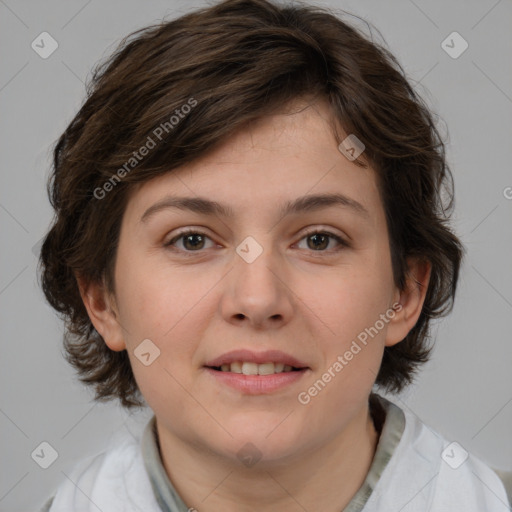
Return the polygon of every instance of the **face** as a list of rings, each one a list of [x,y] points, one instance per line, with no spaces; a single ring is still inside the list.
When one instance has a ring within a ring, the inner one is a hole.
[[[401,298],[393,280],[385,215],[374,170],[356,166],[340,152],[328,124],[329,110],[325,104],[317,103],[292,114],[278,114],[262,120],[196,162],[145,183],[131,194],[123,219],[115,269],[115,306],[120,328],[119,341],[106,340],[112,350],[127,349],[137,383],[156,416],[160,431],[172,438],[232,459],[246,442],[252,442],[268,460],[288,460],[296,454],[313,450],[347,429],[364,408],[377,374],[385,345],[403,339],[394,330],[393,305]],[[180,202],[175,198],[199,199],[216,203]],[[136,354],[147,353],[144,365]],[[327,199],[311,200],[311,196],[331,196]]]

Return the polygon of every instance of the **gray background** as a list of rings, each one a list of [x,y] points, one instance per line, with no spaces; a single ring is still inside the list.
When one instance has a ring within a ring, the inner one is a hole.
[[[91,392],[83,388],[61,355],[62,324],[44,300],[36,279],[36,258],[33,252],[52,218],[45,187],[50,165],[50,147],[68,124],[84,99],[84,84],[94,63],[111,52],[121,37],[164,16],[175,17],[205,3],[196,1],[30,1],[0,0],[0,109],[1,172],[0,215],[2,238],[0,288],[1,337],[1,390],[0,410],[1,448],[0,511],[36,511],[80,458],[104,449],[109,435],[125,426],[141,428],[151,411],[131,415],[115,404],[94,404]],[[315,2],[353,12],[374,24],[405,68],[416,88],[445,122],[449,131],[448,157],[455,178],[456,192],[455,228],[468,250],[453,314],[436,325],[437,346],[432,361],[426,365],[415,384],[395,400],[451,440],[455,440],[493,467],[512,470],[512,345],[511,341],[512,295],[512,198],[511,160],[512,110],[512,4],[509,0],[453,1],[336,1]],[[47,470],[40,468],[30,456],[41,441],[48,441],[60,455]],[[31,47],[32,42],[43,31],[49,32],[60,46],[48,59],[42,59]],[[458,31],[470,46],[457,60],[449,56],[440,44],[453,31]]]

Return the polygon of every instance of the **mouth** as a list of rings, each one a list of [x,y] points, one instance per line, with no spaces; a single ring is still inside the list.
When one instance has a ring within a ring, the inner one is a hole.
[[[207,362],[204,366],[215,371],[248,375],[270,375],[278,373],[285,373],[295,371],[300,371],[309,368],[306,364],[291,355],[279,350],[269,350],[261,352],[256,352],[245,349],[240,349],[228,352],[214,359]]]
[[[204,367],[209,375],[215,379],[213,380],[222,386],[226,385],[245,394],[254,395],[268,394],[286,388],[301,379],[311,368],[292,356],[283,352],[274,350],[258,353],[247,350],[237,350],[225,354],[207,363]]]
[[[250,362],[235,361],[231,363],[226,363],[219,366],[206,366],[206,367],[216,371],[238,374],[249,375],[270,375],[305,370],[306,368],[296,367],[282,363],[268,362],[261,364]]]

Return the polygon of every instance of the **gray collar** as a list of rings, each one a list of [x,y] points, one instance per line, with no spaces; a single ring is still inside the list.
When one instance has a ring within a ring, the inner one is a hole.
[[[362,512],[365,505],[376,486],[383,472],[400,441],[405,427],[405,417],[403,411],[397,406],[383,397],[373,393],[370,397],[370,410],[378,431],[379,423],[383,422],[379,440],[374,458],[366,478],[361,487],[354,496],[343,512]],[[144,429],[141,442],[142,454],[145,466],[157,501],[163,512],[188,512],[189,508],[183,501],[172,484],[166,472],[162,462],[156,428],[156,418],[154,414]]]

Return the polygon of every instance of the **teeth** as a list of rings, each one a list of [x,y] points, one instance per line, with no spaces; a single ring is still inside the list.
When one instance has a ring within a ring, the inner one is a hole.
[[[237,362],[239,361],[228,364],[223,364],[221,367],[221,371],[248,375],[270,375],[276,373],[288,372],[292,371],[292,366],[281,363],[277,363],[269,362],[260,364],[249,362]]]
[[[266,363],[262,364],[256,365],[258,368],[257,368],[259,376],[260,375],[267,375],[274,374],[275,372],[275,364],[273,363]],[[244,365],[246,364],[245,362]]]
[[[244,362],[242,365],[242,373],[245,375],[258,375],[258,364],[254,363]]]
[[[227,371],[231,371],[233,373],[242,373],[242,364],[238,362],[234,362],[230,365],[230,369]]]

